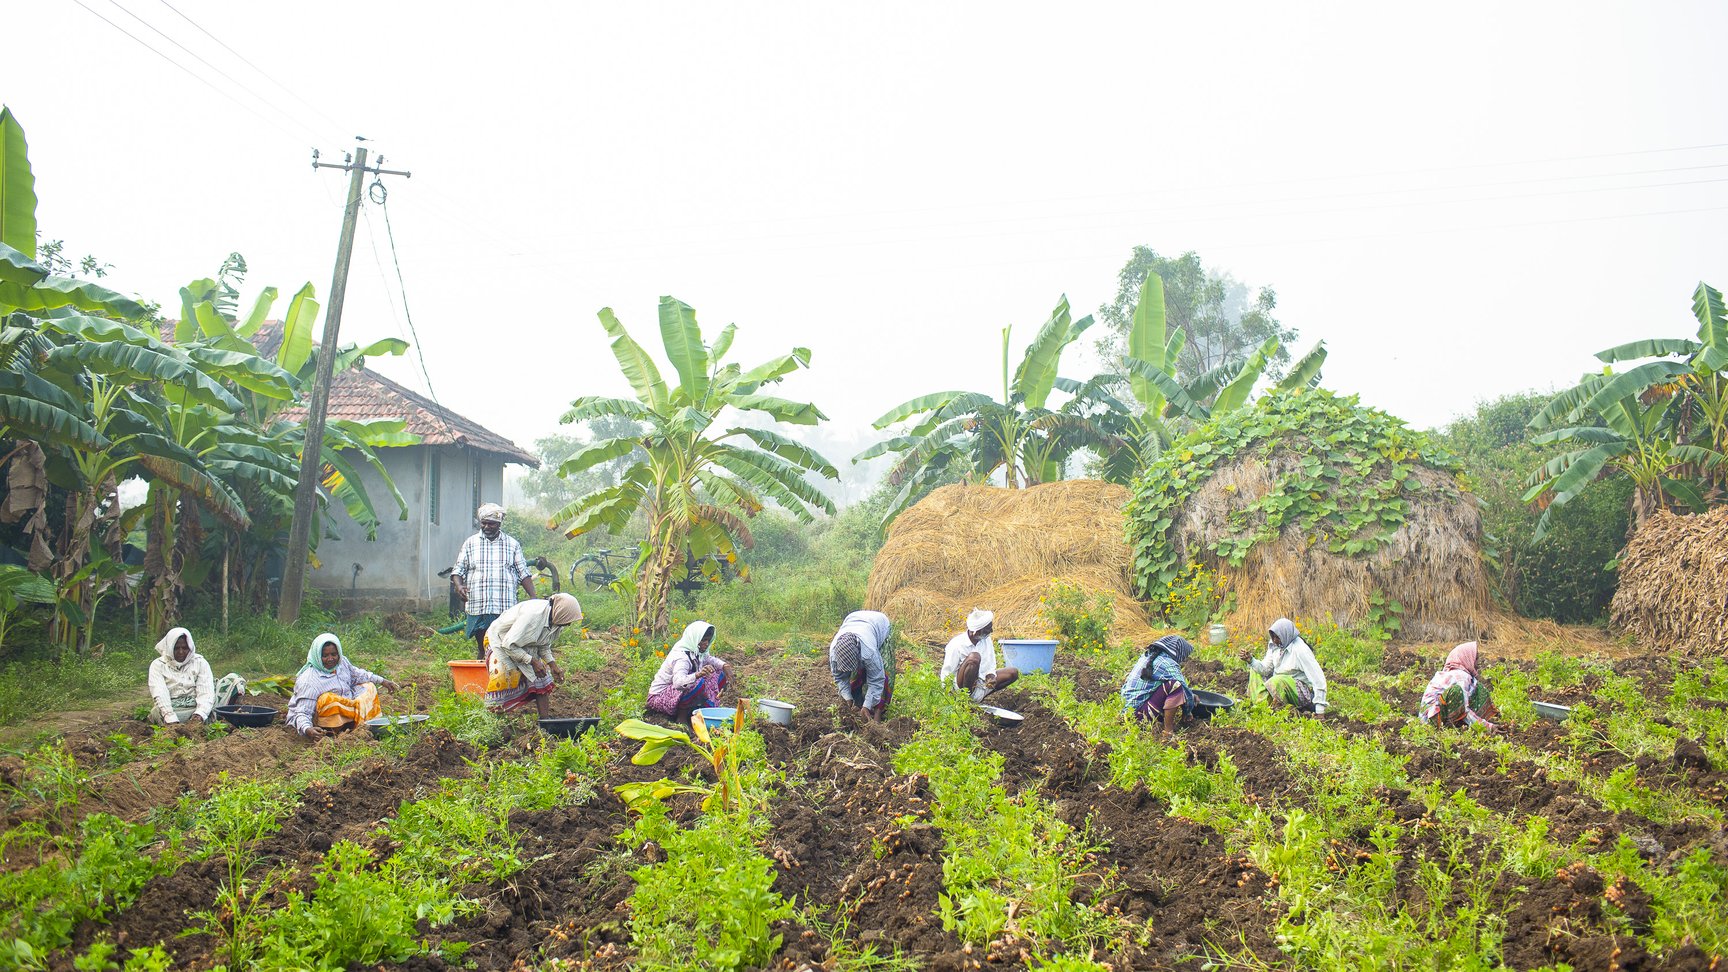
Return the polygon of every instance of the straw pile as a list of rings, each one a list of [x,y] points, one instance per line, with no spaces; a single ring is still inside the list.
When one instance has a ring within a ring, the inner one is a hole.
[[[1406,495],[1407,517],[1388,541],[1369,553],[1352,556],[1331,553],[1324,542],[1313,542],[1291,525],[1278,537],[1253,545],[1240,568],[1221,563],[1210,550],[1221,537],[1240,534],[1242,527],[1230,527],[1230,516],[1271,491],[1278,477],[1289,474],[1298,459],[1282,452],[1268,463],[1250,456],[1218,467],[1208,481],[1187,501],[1173,525],[1173,544],[1183,562],[1197,561],[1220,573],[1226,587],[1235,594],[1235,611],[1227,621],[1232,630],[1262,632],[1278,617],[1332,617],[1341,624],[1354,624],[1366,616],[1375,590],[1403,605],[1401,639],[1438,642],[1474,640],[1488,635],[1494,614],[1481,550],[1482,524],[1478,505],[1458,492],[1449,474],[1418,465],[1411,474],[1424,488]]]
[[[1620,563],[1618,588],[1611,604],[1611,618],[1614,628],[1634,634],[1641,643],[1652,648],[1695,655],[1728,654],[1728,507],[1719,507],[1705,514],[1683,516],[1660,510],[1647,519],[1630,540]]]
[[[951,485],[935,491],[895,519],[873,566],[867,589],[867,607],[886,613],[906,638],[942,644],[963,627],[963,616],[975,606],[996,612],[996,637],[1043,637],[1046,625],[1039,615],[1039,601],[1054,580],[1064,579],[1092,593],[1108,593],[1116,607],[1111,639],[1149,640],[1154,636],[1144,611],[1132,596],[1122,507],[1129,495],[1125,488],[1092,480],[1070,480],[1015,490],[986,486]]]

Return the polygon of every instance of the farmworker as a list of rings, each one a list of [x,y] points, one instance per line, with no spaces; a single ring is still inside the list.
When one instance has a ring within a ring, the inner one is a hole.
[[[966,618],[966,630],[956,635],[947,645],[940,677],[945,684],[951,681],[955,687],[970,692],[974,701],[982,701],[985,697],[1017,680],[1019,671],[1011,667],[997,668],[997,658],[992,637],[994,615],[989,611],[974,608]]]
[[[148,721],[160,724],[174,724],[189,720],[207,721],[215,707],[228,705],[245,691],[245,680],[236,674],[228,673],[218,682],[213,682],[211,669],[206,659],[196,651],[194,640],[186,627],[174,627],[155,645],[159,658],[151,662],[148,672],[148,686],[153,702]]]
[[[730,680],[729,663],[709,653],[715,633],[714,625],[704,621],[692,621],[669,651],[649,687],[646,703],[648,710],[686,721],[696,709],[717,705]]]
[[[1138,717],[1152,722],[1157,740],[1161,741],[1165,732],[1174,732],[1178,718],[1191,715],[1194,703],[1192,691],[1180,666],[1193,652],[1193,645],[1179,635],[1171,634],[1151,643],[1130,672],[1120,691],[1126,709]]]
[[[1430,681],[1422,697],[1419,715],[1422,722],[1450,726],[1476,725],[1492,733],[1497,727],[1489,720],[1498,714],[1492,703],[1488,684],[1478,675],[1478,646],[1475,641],[1458,645],[1449,652],[1442,669]]]
[[[549,599],[529,599],[510,606],[486,630],[488,681],[485,702],[488,708],[507,712],[519,710],[532,701],[541,719],[549,716],[549,695],[555,684],[562,681],[563,674],[555,659],[553,647],[563,629],[580,621],[583,615],[577,599],[569,593],[556,593]]]
[[[308,737],[319,738],[352,728],[360,722],[379,716],[381,712],[376,686],[381,685],[392,691],[400,690],[398,683],[353,665],[342,652],[339,640],[333,633],[323,633],[313,640],[306,661],[299,671],[294,692],[287,707],[287,722],[290,727]]]
[[[1286,618],[1280,618],[1270,626],[1267,650],[1262,658],[1249,660],[1249,700],[1254,701],[1265,699],[1273,706],[1288,705],[1300,712],[1322,715],[1326,709],[1326,678],[1310,647],[1300,635],[1293,622]]]
[[[830,645],[829,656],[831,674],[842,703],[857,705],[869,721],[879,721],[891,700],[895,676],[894,657],[888,645],[892,625],[887,616],[877,611],[860,610],[848,615]]]
[[[466,603],[466,635],[475,639],[478,659],[485,659],[485,636],[490,625],[515,603],[515,589],[519,584],[529,600],[536,597],[534,585],[520,542],[501,531],[506,512],[499,504],[486,503],[476,511],[481,530],[465,540],[452,567],[451,575],[458,594]]]

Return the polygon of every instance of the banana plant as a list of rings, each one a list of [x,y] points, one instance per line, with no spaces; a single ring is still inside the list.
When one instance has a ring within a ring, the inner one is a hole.
[[[1254,389],[1281,347],[1277,337],[1269,338],[1240,364],[1219,367],[1184,382],[1176,375],[1187,332],[1167,327],[1163,280],[1157,273],[1148,273],[1133,314],[1126,353],[1118,360],[1119,374],[1101,374],[1083,384],[1064,380],[1058,385],[1092,408],[1096,424],[1123,447],[1102,453],[1102,478],[1127,484],[1175,440],[1175,422],[1199,423],[1246,406]],[[1296,362],[1289,372],[1270,387],[1276,394],[1316,386],[1327,354],[1323,340]],[[1114,391],[1126,386],[1133,400],[1127,403]]]
[[[1057,374],[1063,352],[1094,323],[1090,315],[1074,321],[1067,297],[1062,297],[1025,351],[1019,364],[1010,372],[1011,328],[1002,330],[1002,398],[976,392],[948,391],[920,396],[896,406],[873,423],[878,431],[909,422],[909,427],[857,455],[854,464],[885,455],[899,456],[888,478],[900,487],[883,520],[886,524],[914,499],[957,470],[976,481],[985,481],[1000,471],[1009,489],[1062,479],[1068,458],[1079,448],[1106,446],[1108,438],[1082,411],[1050,408],[1050,396],[1057,390],[1072,392],[1077,386]]]
[[[1561,444],[1573,447],[1536,469],[1526,481],[1525,502],[1537,503],[1543,511],[1535,536],[1546,536],[1551,509],[1573,499],[1594,481],[1621,473],[1633,481],[1633,530],[1653,511],[1683,506],[1699,512],[1718,500],[1728,477],[1728,353],[1728,316],[1720,291],[1700,281],[1692,296],[1692,311],[1698,323],[1697,338],[1645,338],[1603,350],[1595,356],[1607,366],[1602,372],[1583,376],[1579,384],[1555,396],[1529,423],[1536,444]],[[1627,370],[1615,372],[1613,365],[1641,361]]]
[[[667,779],[618,785],[614,789],[626,806],[639,813],[649,804],[662,802],[670,797],[686,793],[704,795],[703,808],[748,813],[750,809],[741,780],[737,735],[742,731],[751,702],[740,698],[728,735],[713,734],[700,714],[692,714],[690,721],[695,739],[689,734],[636,719],[625,720],[616,727],[618,734],[643,744],[631,760],[634,765],[656,765],[672,747],[684,744],[698,753],[713,769],[716,781],[712,786],[682,783]]]
[[[835,506],[807,477],[839,478],[834,466],[817,452],[776,431],[753,424],[716,428],[725,413],[752,413],[786,424],[813,425],[827,419],[815,405],[763,394],[762,389],[809,365],[810,350],[801,347],[747,370],[724,359],[736,336],[736,325],[727,325],[711,344],[705,342],[692,307],[670,296],[661,298],[658,315],[663,348],[679,382],[668,385],[653,358],[629,334],[610,307],[598,312],[618,365],[635,393],[635,398],[582,397],[574,400],[561,421],[569,424],[609,415],[627,417],[646,430],[597,440],[573,453],[558,470],[566,478],[604,462],[631,459],[617,484],[587,493],[552,515],[548,524],[573,538],[597,529],[619,535],[638,510],[647,513],[650,550],[638,572],[635,602],[636,625],[657,635],[666,631],[674,571],[684,563],[686,548],[698,558],[711,555],[737,562],[739,549],[754,546],[747,522],[771,500],[807,524],[818,510],[832,514]]]

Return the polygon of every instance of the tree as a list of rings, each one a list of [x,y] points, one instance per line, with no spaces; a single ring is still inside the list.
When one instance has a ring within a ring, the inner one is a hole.
[[[1276,294],[1270,287],[1252,291],[1227,273],[1208,271],[1193,250],[1171,260],[1148,247],[1138,245],[1120,273],[1117,298],[1099,309],[1098,315],[1107,328],[1098,348],[1105,360],[1115,360],[1123,355],[1141,290],[1149,274],[1161,276],[1165,291],[1168,325],[1185,336],[1174,373],[1190,381],[1220,368],[1238,369],[1270,339],[1277,339],[1280,348],[1267,361],[1267,373],[1279,378],[1290,361],[1287,349],[1299,338],[1297,330],[1283,326],[1276,318]]]
[[[1541,466],[1528,477],[1525,498],[1545,511],[1536,531],[1538,540],[1548,531],[1549,511],[1570,501],[1599,479],[1618,474],[1632,481],[1632,529],[1636,529],[1651,512],[1683,505],[1700,512],[1718,495],[1728,461],[1728,375],[1728,317],[1720,292],[1701,281],[1693,293],[1692,309],[1699,324],[1696,338],[1643,339],[1600,351],[1596,356],[1608,365],[1601,373],[1585,375],[1578,384],[1554,397],[1530,423],[1537,444],[1565,444],[1571,449]],[[1627,370],[1615,373],[1612,364],[1650,359]]]
[[[1027,348],[1016,370],[1009,372],[1011,328],[1002,330],[1002,399],[981,392],[947,391],[920,396],[896,406],[872,423],[880,431],[903,422],[914,422],[909,429],[869,448],[854,458],[855,463],[894,453],[900,457],[889,474],[889,481],[900,488],[883,521],[890,520],[934,482],[960,471],[971,481],[985,481],[1000,470],[1009,489],[1062,479],[1068,458],[1080,448],[1114,449],[1083,411],[1083,403],[1073,399],[1058,411],[1048,407],[1052,391],[1080,387],[1058,377],[1061,354],[1094,322],[1090,316],[1074,321],[1064,295]]]
[[[544,510],[555,510],[567,505],[581,495],[618,484],[630,465],[644,457],[640,451],[603,463],[581,473],[567,477],[559,475],[559,467],[579,450],[598,440],[641,436],[645,430],[641,424],[616,416],[601,416],[585,423],[586,435],[555,434],[535,441],[535,450],[545,462],[543,466],[527,473],[520,482],[524,495]]]
[[[1059,378],[1058,387],[1072,393],[1113,448],[1101,455],[1100,475],[1109,481],[1128,484],[1173,442],[1176,422],[1199,423],[1247,405],[1255,386],[1272,361],[1284,353],[1279,337],[1269,337],[1240,363],[1220,365],[1183,383],[1177,378],[1179,363],[1186,346],[1186,331],[1169,327],[1166,293],[1160,274],[1146,273],[1133,309],[1123,353],[1117,359],[1118,372],[1101,374],[1082,384]],[[1317,386],[1326,354],[1323,341],[1308,353],[1274,387],[1281,391]],[[1126,389],[1132,401],[1125,401],[1118,390]]]
[[[692,307],[669,296],[659,303],[659,323],[664,351],[679,380],[669,387],[652,357],[630,335],[609,307],[598,312],[617,362],[634,391],[634,399],[585,396],[574,400],[562,419],[565,424],[615,417],[639,424],[640,430],[594,440],[563,461],[558,473],[569,478],[606,463],[636,455],[615,484],[590,491],[553,514],[549,524],[573,538],[599,528],[617,535],[638,509],[645,509],[650,540],[635,574],[636,624],[658,635],[667,629],[672,578],[687,549],[700,558],[711,554],[735,560],[738,548],[753,544],[746,520],[771,500],[805,523],[813,521],[813,510],[834,513],[833,503],[806,478],[808,474],[837,480],[835,467],[815,451],[773,430],[736,425],[719,432],[715,427],[724,413],[756,413],[780,423],[814,425],[827,418],[816,406],[763,394],[760,390],[809,365],[810,350],[801,347],[748,370],[723,361],[736,336],[736,325],[728,324],[711,344],[705,342]]]

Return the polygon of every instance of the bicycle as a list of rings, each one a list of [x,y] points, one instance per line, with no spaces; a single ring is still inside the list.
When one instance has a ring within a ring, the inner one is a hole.
[[[603,591],[608,589],[612,583],[619,579],[619,574],[613,568],[613,562],[617,561],[621,566],[635,563],[636,556],[635,552],[617,552],[606,547],[584,556],[575,561],[569,571],[569,583],[572,589],[583,586],[592,591]]]

